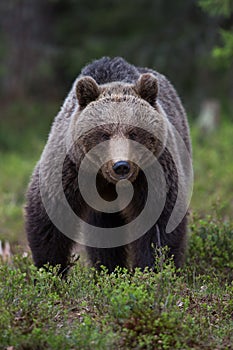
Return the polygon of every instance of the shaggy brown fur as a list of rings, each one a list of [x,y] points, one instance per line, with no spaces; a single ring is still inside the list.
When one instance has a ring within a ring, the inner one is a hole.
[[[134,140],[144,145],[157,156],[165,174],[167,187],[167,194],[165,206],[158,220],[149,231],[140,238],[129,244],[113,248],[96,248],[85,246],[90,262],[94,266],[106,265],[110,272],[117,266],[133,268],[138,267],[154,267],[154,251],[152,246],[168,245],[173,256],[177,267],[182,265],[185,250],[187,225],[186,215],[173,232],[167,234],[165,230],[169,218],[176,202],[178,187],[178,178],[176,165],[166,145],[166,138],[172,136],[165,132],[168,121],[173,125],[180,135],[191,155],[189,130],[185,113],[178,96],[169,81],[162,75],[149,69],[134,67],[121,58],[103,58],[85,67],[76,81],[54,122],[45,150],[33,173],[27,194],[26,217],[26,229],[29,243],[36,266],[40,267],[47,263],[54,265],[61,264],[61,270],[66,269],[75,242],[59,231],[46,212],[40,195],[39,170],[43,169],[43,174],[50,174],[52,161],[59,156],[60,150],[64,148],[64,141],[68,135],[76,142],[66,157],[63,168],[63,186],[66,197],[74,212],[85,221],[93,225],[101,227],[118,227],[130,222],[143,210],[147,197],[147,182],[144,173],[136,167],[132,181],[134,189],[133,201],[122,211],[115,213],[104,213],[98,212],[87,205],[80,194],[77,177],[79,166],[86,153],[100,142],[117,138]],[[108,166],[100,168],[97,178],[97,187],[100,194],[105,200],[114,200],[116,196],[115,183],[110,179]],[[54,181],[51,185],[47,195],[56,200],[57,192],[56,174],[54,172]],[[129,155],[136,160],[144,155]],[[150,132],[142,127],[146,123]]]

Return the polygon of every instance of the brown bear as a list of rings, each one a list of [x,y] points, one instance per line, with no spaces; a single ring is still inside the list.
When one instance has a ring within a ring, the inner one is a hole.
[[[61,272],[67,268],[71,254],[76,244],[80,244],[84,246],[91,265],[98,268],[104,264],[111,273],[117,266],[131,268],[154,268],[155,247],[168,246],[170,256],[174,257],[176,267],[182,266],[185,251],[187,230],[187,211],[192,178],[190,137],[186,115],[179,98],[171,83],[162,75],[150,69],[135,67],[119,57],[113,58],[104,57],[84,67],[74,84],[54,122],[45,148],[32,176],[27,194],[26,215],[26,230],[35,265],[40,267],[47,263],[54,265],[60,264]]]

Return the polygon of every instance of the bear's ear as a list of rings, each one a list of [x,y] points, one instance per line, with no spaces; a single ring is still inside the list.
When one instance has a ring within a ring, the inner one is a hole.
[[[87,76],[79,79],[76,84],[76,94],[79,104],[82,109],[86,107],[89,103],[97,99],[100,93],[100,90],[98,85],[94,79],[91,77]]]
[[[158,94],[158,82],[156,78],[153,74],[149,73],[146,73],[141,75],[135,85],[136,91],[141,98],[145,100],[153,106],[155,106],[156,99]]]

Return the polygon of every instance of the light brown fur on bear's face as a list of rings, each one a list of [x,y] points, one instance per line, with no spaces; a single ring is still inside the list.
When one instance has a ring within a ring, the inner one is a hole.
[[[145,164],[151,162],[142,151],[137,152],[130,141],[132,140],[144,145],[146,149],[150,150],[155,156],[159,156],[166,140],[166,125],[165,116],[156,101],[158,88],[156,79],[149,74],[145,74],[134,84],[111,83],[99,87],[91,77],[82,78],[77,83],[77,95],[79,102],[79,108],[73,116],[68,134],[70,138],[67,143],[72,146],[72,153],[71,157],[75,163],[81,163],[80,154],[87,155],[90,150],[98,144],[105,141],[109,141],[109,146],[107,149],[108,155],[111,160],[104,164],[100,153],[98,158],[92,159],[94,163],[99,165],[105,178],[110,182],[116,183],[119,179],[112,169],[113,164],[118,161],[126,161],[130,163],[130,170],[127,179],[133,182],[137,176],[139,170],[135,163],[142,160]],[[142,94],[145,99],[141,98],[139,94]]]
[[[139,169],[136,165],[137,162],[143,163],[149,162],[145,155],[141,150],[137,150],[135,146],[135,141],[156,155],[161,146],[158,140],[153,135],[142,129],[137,127],[125,124],[113,124],[105,124],[91,130],[86,134],[80,138],[78,143],[82,151],[83,155],[87,155],[89,151],[102,142],[109,142],[107,149],[108,155],[110,155],[111,160],[105,163],[101,166],[102,162],[102,152],[100,152],[98,159],[91,159],[101,167],[102,173],[105,178],[110,182],[115,183],[121,179],[121,177],[116,175],[113,170],[113,165],[119,161],[127,161],[130,165],[130,171],[127,177],[132,183],[137,177]]]

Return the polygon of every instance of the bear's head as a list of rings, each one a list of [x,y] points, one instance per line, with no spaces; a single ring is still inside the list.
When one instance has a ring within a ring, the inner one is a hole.
[[[78,106],[72,117],[68,132],[68,142],[71,153],[71,158],[76,164],[80,164],[82,159],[87,156],[93,164],[99,168],[103,176],[107,181],[115,184],[122,179],[126,179],[132,182],[136,179],[140,169],[139,163],[145,165],[150,164],[154,157],[159,157],[166,142],[166,116],[161,107],[158,100],[158,82],[156,78],[153,74],[147,73],[141,75],[134,85],[122,82],[114,82],[103,85],[98,85],[96,81],[91,77],[87,76],[79,78],[76,83],[75,90],[78,102]],[[99,146],[97,152],[89,152],[97,146]],[[151,152],[144,152],[147,150]]]

